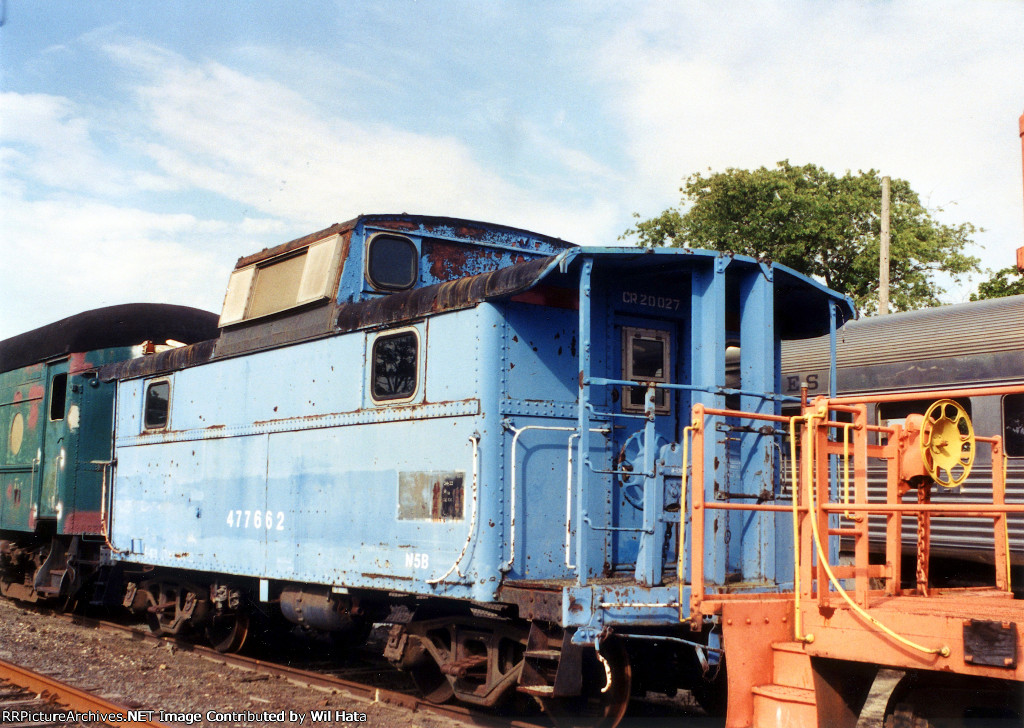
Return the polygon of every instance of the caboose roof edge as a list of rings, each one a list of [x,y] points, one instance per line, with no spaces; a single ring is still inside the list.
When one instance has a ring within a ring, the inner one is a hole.
[[[630,256],[672,256],[685,255],[709,258],[727,258],[751,265],[770,265],[772,269],[807,285],[839,303],[845,308],[844,315],[845,321],[859,318],[853,299],[829,288],[823,283],[786,265],[767,259],[755,258],[747,255],[699,248],[659,247],[637,248],[635,254],[631,248],[620,246],[583,246],[572,252],[576,255],[587,254],[620,254]]]
[[[148,340],[163,341],[171,339],[188,344],[217,337],[217,314],[191,307],[169,304],[143,303],[129,303],[99,308],[76,314],[27,332],[0,341],[0,371],[8,371],[68,354],[110,348],[133,346]]]
[[[394,294],[373,300],[338,305],[335,322],[337,332],[344,332],[416,319],[427,315],[469,308],[487,300],[512,296],[532,288],[556,268],[562,260],[572,255],[576,249],[564,251],[557,255],[519,263],[492,271]]]
[[[716,251],[681,248],[575,247],[550,257],[516,264],[465,278],[394,294],[376,300],[338,305],[336,315],[336,330],[342,332],[394,324],[428,315],[470,307],[484,301],[514,296],[538,285],[557,270],[569,270],[578,258],[592,256],[640,265],[653,264],[652,257],[677,260],[726,258],[750,266],[765,264],[748,256],[726,254]],[[773,275],[780,276],[775,286],[785,292],[777,297],[793,304],[777,311],[781,336],[788,338],[805,338],[821,334],[829,328],[828,315],[823,303],[828,300],[836,301],[842,321],[856,318],[856,310],[851,299],[786,266],[772,263]],[[810,311],[818,311],[818,315],[810,315]]]
[[[825,284],[782,264],[741,254],[704,249],[684,248],[629,248],[616,246],[612,247],[581,247],[568,252],[567,267],[575,256],[598,255],[624,261],[634,261],[639,264],[656,259],[686,258],[710,260],[715,259],[728,259],[729,263],[738,263],[745,266],[760,267],[767,273],[770,269],[776,292],[776,320],[780,336],[785,339],[804,339],[827,333],[830,327],[828,309],[824,304],[831,300],[836,304],[838,316],[837,326],[858,317],[854,302],[850,297],[828,288]]]
[[[763,266],[767,264],[750,257],[696,249],[651,249],[620,247],[572,247],[554,255],[522,262],[470,276],[391,294],[370,300],[334,304],[331,324],[318,333],[301,340],[275,342],[271,345],[236,351],[220,351],[211,344],[191,347],[105,368],[101,374],[103,378],[128,378],[156,374],[197,365],[213,359],[227,358],[338,334],[404,323],[432,315],[471,308],[483,302],[510,298],[534,288],[559,273],[575,269],[581,259],[588,256],[638,267],[700,261],[709,264],[718,257],[746,266]],[[852,301],[808,277],[782,265],[771,264],[778,302],[786,302],[786,306],[776,305],[778,332],[782,338],[805,338],[828,331],[829,325],[825,301],[836,301],[843,319],[852,318],[855,313]]]

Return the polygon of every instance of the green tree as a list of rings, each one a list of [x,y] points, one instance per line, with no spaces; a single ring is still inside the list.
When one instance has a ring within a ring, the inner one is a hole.
[[[723,172],[694,173],[684,181],[681,206],[668,209],[658,216],[644,221],[635,213],[636,222],[621,238],[635,237],[641,245],[705,248],[741,253],[778,262],[823,281],[826,285],[850,296],[862,311],[877,311],[878,261],[880,242],[881,177],[876,170],[837,176],[813,164],[795,166],[784,160],[773,169],[762,167],[753,171],[731,168]],[[942,272],[958,282],[963,274],[978,270],[978,259],[965,253],[978,229],[969,223],[950,226],[937,222],[905,180],[893,179],[891,183],[890,306],[898,311],[937,305],[942,290],[936,282],[936,274]]]
[[[989,271],[990,276],[988,280],[979,284],[977,293],[972,293],[969,300],[974,301],[1024,294],[1024,274],[1018,271],[1016,267],[1009,267],[993,272]]]

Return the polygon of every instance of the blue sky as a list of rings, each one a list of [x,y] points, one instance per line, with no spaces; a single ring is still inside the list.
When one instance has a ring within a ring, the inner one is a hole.
[[[698,170],[813,162],[835,172],[873,168],[908,180],[945,222],[969,221],[984,228],[976,252],[988,268],[1005,267],[1024,238],[1018,117],[1024,109],[1024,2],[324,2],[231,2],[91,0],[8,0],[0,36],[0,338],[97,306],[140,300],[182,303],[219,311],[230,268],[238,257],[366,212],[402,211],[466,217],[525,227],[583,244],[615,244],[636,211],[648,217],[677,202],[681,179]],[[946,301],[964,300],[969,288],[951,288]]]

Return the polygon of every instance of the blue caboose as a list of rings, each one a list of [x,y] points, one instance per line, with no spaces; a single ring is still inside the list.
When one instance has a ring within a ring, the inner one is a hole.
[[[125,602],[150,614],[154,628],[171,633],[203,624],[221,650],[241,647],[253,616],[278,610],[291,622],[356,637],[373,621],[394,624],[386,655],[410,671],[429,697],[491,705],[513,689],[535,696],[554,714],[591,711],[597,723],[617,722],[631,691],[691,688],[712,703],[713,623],[684,614],[690,580],[684,431],[694,405],[777,414],[780,403],[779,341],[827,333],[853,314],[850,302],[791,269],[746,257],[694,250],[579,247],[527,231],[462,220],[404,215],[368,215],[239,260],[228,284],[217,339],[104,368],[101,379],[118,382],[111,538],[114,559],[130,583]],[[708,518],[703,582],[726,591],[772,591],[792,585],[787,526],[774,523],[779,514],[721,511]],[[704,441],[706,500],[769,502],[780,497],[780,430],[741,425],[723,416]]]

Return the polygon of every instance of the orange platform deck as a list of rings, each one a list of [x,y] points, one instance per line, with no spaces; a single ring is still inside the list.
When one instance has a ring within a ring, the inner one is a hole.
[[[868,601],[866,613],[901,637],[929,649],[948,648],[948,656],[927,653],[902,642],[860,615],[837,595],[829,595],[828,605],[820,605],[817,599],[802,601],[800,606],[804,636],[812,636],[805,649],[809,655],[876,664],[907,669],[927,669],[1021,681],[1024,677],[1024,601],[1013,599],[1012,595],[992,589],[958,589],[954,590],[935,590],[928,596],[871,594]]]

